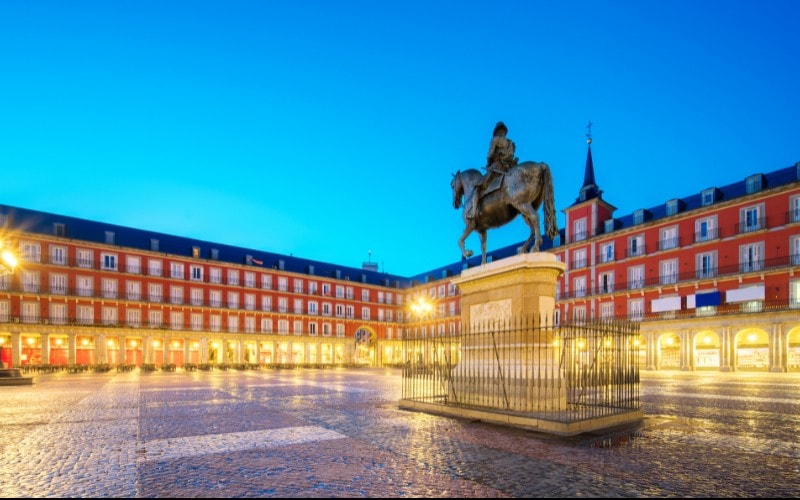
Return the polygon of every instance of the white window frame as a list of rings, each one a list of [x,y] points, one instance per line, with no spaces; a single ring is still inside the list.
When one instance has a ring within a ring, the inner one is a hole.
[[[764,241],[740,245],[739,250],[739,271],[744,273],[760,271],[764,269]]]

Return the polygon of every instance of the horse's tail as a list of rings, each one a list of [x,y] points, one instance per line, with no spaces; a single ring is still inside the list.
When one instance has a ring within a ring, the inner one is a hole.
[[[549,166],[543,162],[543,176],[542,180],[543,184],[543,208],[545,219],[546,234],[552,239],[559,235],[557,224],[557,215],[555,207],[554,192],[551,172]]]

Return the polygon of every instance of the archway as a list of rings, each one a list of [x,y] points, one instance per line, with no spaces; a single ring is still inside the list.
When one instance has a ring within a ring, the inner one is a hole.
[[[658,369],[675,369],[677,370],[681,368],[681,361],[680,357],[681,345],[680,339],[675,333],[668,333],[660,336],[658,342],[658,348],[659,360]]]
[[[711,330],[697,332],[693,339],[693,354],[694,368],[698,370],[720,369],[720,349],[721,343],[719,335],[715,332]]]
[[[737,333],[734,338],[735,351],[736,369],[745,370],[765,370],[769,368],[769,334],[763,330],[756,328],[746,328]]]
[[[362,326],[357,329],[355,333],[355,363],[363,365],[374,365],[374,350],[377,338],[376,333],[370,327]]]

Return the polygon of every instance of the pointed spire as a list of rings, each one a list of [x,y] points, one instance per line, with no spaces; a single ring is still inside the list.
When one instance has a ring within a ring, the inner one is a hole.
[[[596,198],[601,198],[602,190],[596,185],[595,180],[593,162],[591,148],[592,139],[591,136],[591,129],[593,122],[589,121],[587,128],[588,131],[586,135],[588,148],[583,185],[580,190],[579,198],[575,202],[581,202]]]

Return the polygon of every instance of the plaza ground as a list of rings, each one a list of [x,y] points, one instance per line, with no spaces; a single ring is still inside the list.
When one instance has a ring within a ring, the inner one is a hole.
[[[642,372],[641,401],[646,418],[634,432],[558,437],[525,430],[400,410],[400,370],[385,369],[261,370],[252,371],[87,373],[38,374],[32,387],[1,387],[3,404],[0,410],[2,464],[0,468],[0,494],[4,497],[248,497],[772,497],[796,497],[800,489],[800,446],[796,437],[800,430],[800,373]]]

